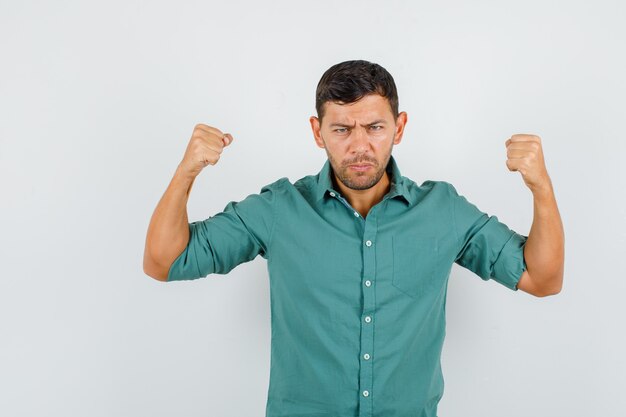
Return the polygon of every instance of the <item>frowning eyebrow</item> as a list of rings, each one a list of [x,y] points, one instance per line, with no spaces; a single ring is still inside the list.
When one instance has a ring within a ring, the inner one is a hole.
[[[383,119],[379,119],[369,123],[360,125],[363,127],[365,127],[377,124],[386,124],[386,121]],[[341,123],[334,123],[330,124],[330,127],[349,127],[353,128],[354,127],[356,123],[352,125],[345,124]]]

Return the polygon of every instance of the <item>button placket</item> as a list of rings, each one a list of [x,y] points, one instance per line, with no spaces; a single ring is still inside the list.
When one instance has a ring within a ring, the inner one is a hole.
[[[364,226],[362,242],[363,264],[362,286],[363,298],[363,308],[361,312],[361,316],[360,363],[359,384],[361,391],[359,407],[359,417],[371,417],[373,414],[373,394],[372,390],[373,386],[373,361],[372,357],[373,349],[375,319],[375,311],[376,307],[373,281],[376,277],[376,248],[377,216],[378,206],[374,206],[370,210],[365,218],[361,217]]]
[[[336,193],[330,192],[331,196],[336,198],[344,204],[360,222],[363,227],[363,238],[368,238],[364,240],[363,257],[363,275],[361,278],[366,289],[362,287],[364,300],[362,313],[363,317],[360,346],[363,353],[359,375],[359,383],[361,390],[361,399],[359,405],[359,417],[372,417],[373,413],[371,394],[372,396],[373,378],[373,360],[370,360],[373,349],[373,335],[374,329],[373,316],[375,309],[375,292],[370,279],[364,280],[365,276],[375,279],[376,273],[376,267],[375,256],[376,252],[374,244],[377,230],[377,215],[378,205],[371,208],[366,218],[364,218],[342,197]]]

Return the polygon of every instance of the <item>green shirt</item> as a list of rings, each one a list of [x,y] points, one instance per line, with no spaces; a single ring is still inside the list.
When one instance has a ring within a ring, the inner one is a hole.
[[[306,176],[292,183],[285,176],[238,202],[229,202],[224,210],[205,220],[190,223],[190,243],[169,268],[168,281],[197,279],[212,273],[226,274],[239,264],[252,260],[259,254],[268,261],[271,309],[271,362],[266,417],[409,416],[435,417],[444,388],[440,359],[445,333],[445,311],[447,284],[452,264],[456,263],[474,272],[484,280],[492,279],[513,290],[526,266],[522,250],[528,237],[516,233],[496,218],[482,212],[445,181],[424,181],[421,186],[401,175],[393,155],[387,167],[391,183],[389,192],[363,218],[332,185],[332,168],[327,160],[319,174]]]

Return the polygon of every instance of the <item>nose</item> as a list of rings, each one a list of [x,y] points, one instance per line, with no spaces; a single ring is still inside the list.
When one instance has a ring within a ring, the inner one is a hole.
[[[357,128],[353,130],[352,151],[358,153],[366,153],[370,146],[369,138],[365,128]]]

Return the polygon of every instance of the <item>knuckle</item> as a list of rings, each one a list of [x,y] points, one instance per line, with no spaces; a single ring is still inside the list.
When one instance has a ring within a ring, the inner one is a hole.
[[[207,135],[205,131],[201,129],[199,129],[193,132],[195,133],[192,134],[192,138],[197,140],[201,140],[207,136],[205,135]]]
[[[223,135],[223,134],[220,129],[214,128],[216,127],[207,126],[207,133],[213,135],[220,137]]]

